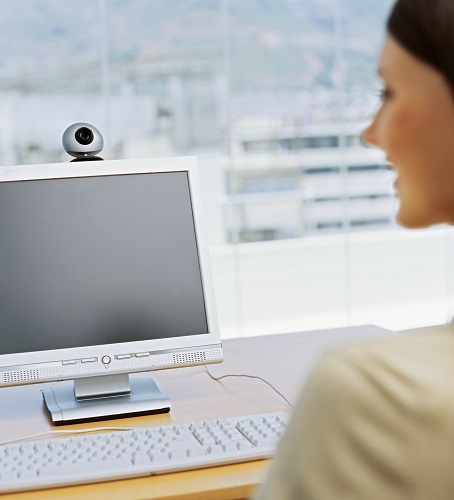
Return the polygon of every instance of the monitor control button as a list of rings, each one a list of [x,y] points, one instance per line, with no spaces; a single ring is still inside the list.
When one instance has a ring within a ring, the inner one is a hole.
[[[104,355],[106,356],[103,356],[101,360],[103,364],[110,364],[111,360],[111,359],[108,355]]]
[[[98,358],[94,357],[92,358],[85,358],[81,359],[81,362],[84,363],[89,363],[98,361]]]
[[[117,355],[115,356],[117,360],[130,359],[131,357],[131,355],[129,354],[124,354],[120,355]]]

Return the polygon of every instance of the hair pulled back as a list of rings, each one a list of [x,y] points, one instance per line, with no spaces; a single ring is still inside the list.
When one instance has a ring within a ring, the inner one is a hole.
[[[442,73],[450,86],[454,96],[454,0],[397,0],[392,9],[387,24],[388,33],[407,50],[416,57],[425,62]]]

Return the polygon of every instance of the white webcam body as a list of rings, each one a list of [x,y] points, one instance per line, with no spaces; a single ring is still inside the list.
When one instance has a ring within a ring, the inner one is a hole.
[[[70,125],[63,134],[62,143],[64,148],[68,154],[79,159],[88,159],[100,153],[103,147],[104,143],[102,135],[98,129],[92,125],[87,123],[80,122]]]

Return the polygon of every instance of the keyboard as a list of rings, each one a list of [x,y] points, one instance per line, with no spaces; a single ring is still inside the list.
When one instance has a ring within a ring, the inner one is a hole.
[[[48,488],[129,478],[202,468],[269,458],[273,455],[278,441],[287,426],[288,414],[284,412],[275,412],[235,417],[231,417],[180,424],[151,427],[112,432],[98,431],[86,434],[19,442],[0,446],[0,493]]]

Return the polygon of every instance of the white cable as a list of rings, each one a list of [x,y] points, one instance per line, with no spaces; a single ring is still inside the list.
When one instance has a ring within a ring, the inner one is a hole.
[[[76,430],[66,429],[68,430],[55,430],[27,436],[6,441],[0,442],[0,446],[20,442],[31,440],[50,435],[62,435],[83,434],[102,431],[122,431],[135,430],[137,427],[124,427],[111,426],[107,427],[99,427]],[[221,379],[229,377],[243,377],[261,380],[263,382],[273,389],[290,407],[294,407],[285,396],[274,387],[271,383],[259,376],[243,374],[228,374],[217,377],[213,375],[205,365],[203,367],[211,378],[216,381],[220,381]]]
[[[5,441],[0,442],[0,446],[13,443],[25,441],[38,438],[43,437],[47,435],[62,435],[66,434],[69,435],[83,433],[83,434],[92,432],[107,431],[121,431],[134,430],[137,428],[131,427],[117,427],[114,426],[110,427],[100,427],[84,429],[76,430],[70,430],[72,429],[64,430],[55,430],[27,436],[11,440]]]
[[[294,407],[294,405],[290,403],[288,399],[278,390],[269,382],[263,378],[259,376],[244,374],[228,374],[217,377],[211,374],[211,373],[205,364],[203,367],[204,367],[208,375],[214,380],[219,381],[224,378],[231,377],[243,377],[255,379],[259,379],[270,387],[292,408]]]

